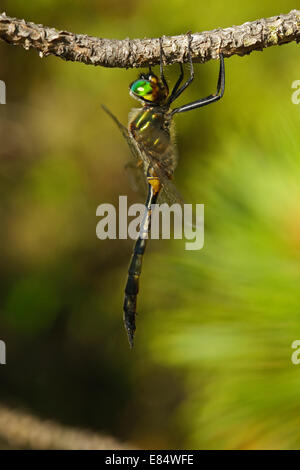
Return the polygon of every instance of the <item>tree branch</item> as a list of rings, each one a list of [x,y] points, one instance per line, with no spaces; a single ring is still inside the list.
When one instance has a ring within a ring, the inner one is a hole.
[[[40,450],[48,449],[77,450],[116,450],[135,449],[136,447],[116,441],[114,438],[85,430],[81,430],[64,426],[51,421],[42,420],[30,414],[8,408],[0,404],[0,439],[9,445],[13,448],[18,448]]]
[[[33,48],[37,50],[41,57],[50,55],[54,55],[63,59],[108,67],[120,67],[124,68],[139,67],[158,64],[160,59],[160,52],[159,39],[131,39],[120,40],[99,38],[62,31],[9,17],[4,12],[0,16],[0,38],[10,44],[23,46],[26,50]],[[220,52],[229,57],[236,54],[242,56],[256,50],[261,50],[266,47],[283,44],[294,41],[300,42],[300,10],[292,10],[289,14],[248,22],[239,26],[192,34],[191,52],[194,62],[204,62],[218,57]],[[163,37],[163,47],[165,64],[188,61],[188,36],[185,34],[178,36]]]

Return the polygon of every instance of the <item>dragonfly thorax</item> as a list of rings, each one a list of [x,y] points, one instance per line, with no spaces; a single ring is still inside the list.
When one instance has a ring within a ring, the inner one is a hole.
[[[160,79],[154,74],[152,72],[145,74],[141,74],[139,78],[133,82],[130,86],[130,92],[131,96],[143,102],[149,103],[153,105],[160,105],[164,103],[169,93],[168,89]]]

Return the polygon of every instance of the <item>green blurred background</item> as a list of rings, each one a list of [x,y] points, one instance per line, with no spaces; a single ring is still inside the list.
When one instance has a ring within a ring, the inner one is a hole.
[[[7,104],[0,106],[0,215],[1,220],[0,309],[0,337],[7,343],[7,365],[0,368],[0,402],[30,410],[33,414],[69,425],[94,429],[145,448],[246,449],[300,448],[300,368],[291,363],[291,343],[300,336],[300,105],[291,104],[292,82],[300,78],[299,46],[294,43],[226,60],[227,89],[223,99],[213,106],[176,116],[177,139],[180,157],[175,182],[188,203],[205,203],[205,248],[200,251],[184,251],[184,241],[152,241],[148,246],[143,268],[135,349],[130,352],[122,322],[123,289],[133,241],[96,239],[96,207],[103,202],[117,204],[119,195],[128,195],[130,203],[142,201],[132,190],[124,168],[130,152],[116,127],[99,106],[104,102],[124,124],[134,102],[128,93],[128,84],[138,75],[136,70],[108,69],[63,61],[51,56],[43,60],[34,52],[0,43],[0,78],[7,84]],[[135,0],[51,0],[29,3],[22,0],[1,0],[1,12],[65,30],[110,38],[156,37],[226,27],[296,9],[294,1],[202,2],[186,0],[139,2]],[[214,92],[219,64],[214,61],[196,67],[196,80],[178,102],[182,104]],[[175,81],[179,68],[175,65],[167,68],[168,81]]]

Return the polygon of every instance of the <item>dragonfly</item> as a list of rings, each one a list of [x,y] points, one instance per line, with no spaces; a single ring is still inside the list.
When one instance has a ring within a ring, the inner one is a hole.
[[[216,92],[205,97],[173,109],[171,109],[171,105],[186,89],[192,82],[194,78],[194,71],[191,50],[192,35],[189,34],[188,60],[190,65],[190,74],[187,80],[183,83],[184,71],[182,63],[180,63],[180,74],[171,92],[164,74],[162,37],[160,40],[160,76],[155,75],[149,66],[149,73],[142,73],[129,87],[130,95],[142,103],[142,107],[130,111],[128,127],[124,126],[106,107],[102,105],[103,109],[115,122],[126,140],[133,156],[135,168],[141,172],[147,188],[147,196],[145,204],[145,212],[139,228],[139,235],[135,243],[129,266],[124,298],[123,311],[123,319],[129,342],[130,347],[133,347],[136,327],[137,301],[143,259],[151,226],[151,217],[152,209],[157,202],[158,198],[172,202],[179,202],[182,206],[182,199],[172,180],[178,160],[174,138],[174,125],[173,118],[176,114],[196,109],[214,103],[223,97],[225,89],[225,69],[223,53],[219,54],[220,65]]]

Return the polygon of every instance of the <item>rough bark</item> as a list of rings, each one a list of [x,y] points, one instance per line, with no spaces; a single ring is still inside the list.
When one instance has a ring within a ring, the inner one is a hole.
[[[54,55],[63,59],[108,67],[120,67],[124,68],[139,67],[158,64],[160,59],[159,38],[147,39],[127,39],[121,40],[100,38],[58,30],[18,19],[9,17],[3,12],[0,16],[0,38],[10,44],[22,46],[26,49],[32,48],[38,51],[41,57],[50,55]],[[239,26],[192,34],[191,52],[194,62],[204,62],[218,57],[220,52],[229,57],[236,54],[242,56],[256,50],[261,50],[266,47],[288,43],[294,41],[300,42],[300,10],[292,10],[289,14],[248,22]],[[165,64],[187,61],[188,53],[188,36],[184,34],[179,36],[163,36],[163,47]]]
[[[0,407],[0,440],[5,448],[7,446],[14,449],[25,449],[44,450],[48,449],[69,450],[116,450],[135,449],[136,447],[123,443],[118,442],[114,438],[84,430],[77,429],[63,426],[52,421],[42,420],[29,414],[8,408],[2,405]]]

